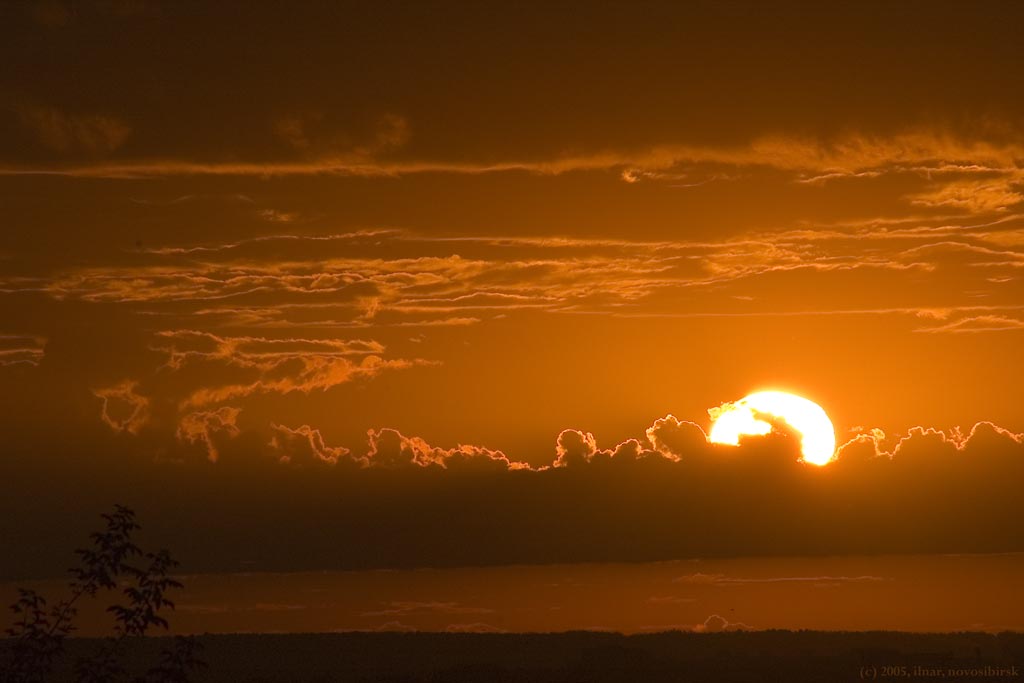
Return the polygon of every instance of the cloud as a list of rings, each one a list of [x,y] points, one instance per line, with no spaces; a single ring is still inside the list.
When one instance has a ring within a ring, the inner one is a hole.
[[[1024,434],[1018,434],[987,421],[981,421],[973,425],[966,435],[958,427],[947,431],[929,427],[916,426],[910,428],[901,438],[890,440],[884,432],[878,428],[857,435],[837,448],[837,456],[834,461],[841,466],[852,463],[876,463],[880,465],[896,465],[900,467],[926,467],[958,464],[963,467],[970,467],[979,461],[996,459],[1008,463],[1024,465]],[[895,442],[891,450],[885,450],[885,444],[889,441]]]
[[[406,437],[396,430],[388,428],[376,430],[371,429],[367,432],[369,449],[365,458],[371,468],[396,469],[411,467],[422,468],[436,467],[445,470],[460,471],[501,471],[523,469],[530,469],[525,463],[513,462],[502,452],[471,445],[460,445],[450,449],[445,449],[432,446],[420,437]]]
[[[788,433],[745,438],[738,447],[724,447],[709,443],[698,425],[668,415],[657,420],[646,430],[644,439],[628,439],[611,448],[601,449],[592,433],[574,429],[564,429],[556,437],[555,457],[550,466],[531,468],[527,463],[513,460],[502,452],[479,446],[462,444],[448,449],[432,445],[420,437],[409,437],[392,428],[369,429],[367,433],[368,448],[364,456],[355,456],[347,446],[327,446],[320,431],[306,425],[293,429],[277,424],[271,424],[273,435],[270,446],[283,462],[351,463],[359,466],[389,470],[437,468],[447,470],[495,471],[528,470],[542,472],[551,469],[602,467],[612,464],[653,465],[659,463],[676,464],[680,466],[724,462],[723,447],[736,454],[727,461],[741,464],[745,461],[764,475],[764,449],[776,456],[769,463],[789,462],[802,469],[818,470],[818,466],[808,466],[801,461],[799,441]],[[870,462],[885,464],[901,457],[911,463],[935,463],[954,453],[997,452],[1008,456],[1018,454],[1024,458],[1024,434],[1017,434],[987,422],[979,422],[965,435],[958,429],[947,432],[932,428],[913,427],[903,436],[895,439],[891,452],[886,449],[887,435],[878,428],[858,434],[838,446],[836,456],[826,467],[843,467]]]
[[[623,462],[636,461],[646,457],[657,455],[651,451],[651,447],[649,443],[641,443],[639,439],[632,438],[624,441],[611,450],[610,455],[612,462]]]
[[[406,118],[390,112],[379,116],[374,122],[367,138],[356,144],[352,143],[350,135],[338,135],[338,122],[334,121],[322,110],[296,113],[279,118],[273,125],[273,133],[289,147],[307,156],[312,153],[322,156],[331,156],[338,160],[345,159],[351,164],[372,163],[374,158],[404,147],[411,137],[411,126]]]
[[[982,180],[973,179],[952,181],[931,190],[910,195],[910,200],[913,204],[930,207],[950,207],[972,213],[999,212],[1004,211],[1024,201],[1024,196],[1017,190],[1024,181],[1024,175],[1019,171],[1002,178]]]
[[[22,335],[0,334],[0,367],[15,366],[38,366],[44,357],[47,340],[45,337]]]
[[[680,420],[670,414],[657,420],[651,427],[646,430],[646,435],[655,450],[671,460],[677,460],[690,454],[701,451],[707,447],[707,437],[702,428],[694,423]]]
[[[114,385],[94,390],[92,394],[102,400],[100,417],[110,428],[117,432],[127,432],[135,435],[149,420],[150,399],[135,392],[138,386],[137,382],[127,380]]]
[[[26,104],[18,108],[22,124],[33,133],[40,144],[49,150],[63,153],[74,152],[83,152],[96,155],[112,153],[123,145],[131,133],[130,127],[121,120],[110,116],[69,114],[54,107]]]
[[[709,574],[699,572],[682,576],[673,579],[674,582],[684,583],[705,584],[714,584],[720,581],[726,575],[720,574]]]
[[[165,359],[145,376],[92,391],[102,402],[100,417],[114,431],[138,434],[143,425],[152,425],[155,439],[171,435],[181,442],[202,445],[211,462],[219,458],[218,439],[240,435],[241,431],[234,422],[243,406],[259,414],[261,397],[328,390],[347,383],[374,378],[384,371],[430,364],[426,361],[382,358],[386,348],[377,341],[365,339],[245,336],[229,336],[189,329],[157,331],[149,347]],[[327,445],[320,431],[306,424],[294,429],[270,419],[263,425],[254,425],[254,433],[276,460],[289,463],[366,464],[362,457],[353,456],[347,447]],[[445,454],[423,451],[443,466],[457,466],[463,461],[486,455],[500,461],[503,455],[462,445]],[[42,358],[41,346],[39,352],[12,350],[14,359],[27,354],[25,361]],[[417,440],[417,448],[426,448]],[[145,395],[138,390],[145,385]]]
[[[866,434],[879,442],[880,457],[875,455],[875,444],[855,439],[865,456],[860,465],[849,451],[824,468],[801,463],[798,443],[771,443],[785,463],[765,463],[763,442],[745,441],[726,452],[709,444],[699,457],[684,453],[677,461],[641,447],[641,438],[604,450],[594,436],[595,455],[565,468],[528,468],[499,452],[481,447],[440,448],[392,429],[372,430],[364,449],[338,443],[311,428],[281,428],[249,418],[243,430],[236,407],[192,412],[181,421],[179,441],[218,463],[195,459],[154,458],[153,464],[135,463],[130,472],[141,472],[136,494],[172,512],[186,530],[209,519],[210,506],[250,512],[220,518],[200,540],[178,539],[183,548],[204,546],[197,570],[237,569],[237,557],[252,557],[253,547],[290,547],[295,552],[257,560],[264,569],[476,566],[527,563],[650,561],[680,558],[911,553],[1018,552],[1024,549],[1024,531],[1011,521],[1019,515],[1019,483],[1024,475],[1024,435],[981,422],[969,430],[914,429],[905,435]],[[792,570],[742,574],[687,568],[674,586],[720,591],[764,584],[816,587],[880,585],[885,576],[869,569],[799,573]],[[448,598],[382,605],[389,618],[420,625],[407,614],[432,615],[432,625],[479,619],[440,620]],[[102,471],[92,458],[70,458],[62,462],[69,475],[63,489]],[[146,428],[138,446],[111,441],[119,453],[168,452],[155,429]],[[562,437],[590,452],[588,432]],[[102,484],[92,495],[106,499],[114,489]],[[286,453],[292,458],[286,477],[278,460]],[[185,487],[194,493],[184,502],[172,493]],[[365,454],[366,467],[354,463],[352,453]],[[641,455],[621,461],[615,451]],[[253,518],[276,521],[253,526]],[[336,453],[339,467],[326,463]],[[457,609],[489,606],[459,604]]]
[[[556,457],[552,466],[559,467],[576,466],[588,463],[597,454],[597,445],[592,433],[571,429],[561,431],[556,440]]]
[[[274,209],[263,209],[257,212],[261,219],[269,222],[282,223],[290,223],[294,221],[298,218],[298,214],[291,212],[287,212]]]
[[[399,236],[402,232],[394,229],[378,229],[374,230],[361,230],[344,233],[333,233],[306,235],[276,234],[264,235],[226,242],[215,242],[185,246],[168,246],[139,248],[141,253],[167,256],[234,251],[269,243],[281,246],[291,243],[321,243],[358,244],[366,241]],[[227,198],[252,204],[252,199],[245,195],[228,195]],[[191,194],[172,201],[177,202],[194,199]]]
[[[172,369],[181,369],[190,362],[205,361],[216,361],[239,367],[269,372],[286,363],[311,357],[330,359],[366,356],[384,353],[385,347],[377,341],[360,339],[268,337],[242,336],[223,336],[196,330],[183,329],[157,332],[155,341],[150,348],[166,354],[168,358],[166,366]]]
[[[618,466],[634,464],[641,462],[678,461],[681,456],[691,456],[700,449],[707,447],[707,441],[702,437],[697,441],[690,441],[684,436],[689,430],[688,425],[697,427],[691,423],[679,422],[671,415],[659,420],[646,431],[646,439],[629,438],[610,449],[600,449],[593,434],[573,429],[563,430],[556,439],[556,456],[551,466],[555,468],[573,467],[577,469],[586,465],[604,466],[609,464]],[[652,434],[657,440],[657,444],[667,450],[662,450],[652,447]],[[672,451],[666,444],[666,438],[674,446],[680,447],[680,451]]]
[[[867,575],[857,576],[789,576],[767,577],[732,577],[722,574],[710,574],[697,573],[678,577],[673,582],[696,584],[722,586],[767,583],[824,583],[831,584],[877,582],[889,580],[885,577]]]
[[[968,457],[1019,457],[1024,456],[1024,433],[1015,433],[987,421],[983,421],[975,424],[962,444],[961,449]]]
[[[272,235],[243,240],[153,247],[128,253],[123,265],[69,267],[42,278],[0,277],[0,291],[10,293],[43,292],[56,300],[123,305],[150,317],[173,315],[188,321],[160,343],[166,347],[216,343],[227,353],[227,337],[198,339],[224,326],[265,332],[231,341],[240,352],[281,330],[303,330],[295,336],[310,343],[315,330],[362,330],[483,324],[515,314],[601,315],[620,318],[694,318],[828,316],[904,316],[922,332],[1007,331],[1019,328],[1024,306],[1006,298],[1006,285],[1024,265],[1024,256],[1013,234],[1024,216],[1009,215],[973,226],[921,220],[896,226],[869,221],[847,226],[810,227],[773,233],[750,233],[709,241],[654,241],[572,237],[432,236],[394,230],[371,230],[319,235]],[[867,306],[862,292],[878,290],[880,280],[902,288],[902,306]],[[834,293],[826,303],[799,305],[807,298],[784,295],[806,291],[811,282],[816,290]],[[940,312],[951,324],[921,326],[919,318]],[[762,300],[765,291],[780,292],[773,305]]]
[[[673,182],[695,166],[735,168],[769,168],[796,173],[799,180],[848,177],[870,177],[890,172],[932,175],[952,170],[995,173],[1016,171],[1016,161],[1024,155],[1021,145],[960,137],[939,129],[921,129],[885,136],[852,133],[838,138],[786,136],[781,135],[756,137],[746,144],[723,146],[672,144],[543,158],[480,162],[431,159],[386,160],[386,153],[404,144],[409,138],[409,123],[402,117],[387,115],[381,118],[372,143],[341,151],[332,139],[320,137],[320,146],[335,149],[317,158],[260,162],[174,159],[152,160],[124,160],[103,164],[68,166],[7,167],[2,173],[49,173],[88,177],[125,178],[184,175],[242,175],[271,176],[308,175],[399,176],[424,173],[485,174],[517,171],[548,175],[585,171],[616,171],[626,183],[651,177]],[[316,126],[318,115],[283,117],[274,128],[281,140],[302,152],[315,147],[310,131]]]
[[[361,458],[352,458],[350,450],[341,446],[327,446],[320,431],[305,425],[292,429],[272,422],[271,429],[274,434],[269,445],[272,449],[281,453],[280,462],[287,464],[324,464],[335,465],[342,461],[347,460],[364,466],[368,462]]]
[[[712,614],[703,622],[694,626],[692,630],[699,633],[713,633],[744,630],[750,630],[749,626],[741,622],[731,622],[717,614]]]
[[[328,445],[321,431],[308,425],[292,428],[271,421],[269,441],[265,441],[271,455],[282,463],[294,465],[311,464],[335,465],[344,463],[358,467],[386,470],[429,469],[483,473],[522,470],[542,471],[550,468],[581,467],[594,464],[625,464],[656,460],[670,462],[678,461],[678,457],[652,450],[650,444],[636,439],[628,439],[610,449],[599,449],[593,434],[574,430],[564,430],[557,436],[555,458],[551,465],[533,469],[528,463],[511,459],[500,451],[476,445],[462,444],[449,448],[434,446],[421,437],[404,435],[398,430],[390,428],[371,429],[367,431],[367,448],[362,456],[349,447]],[[195,434],[188,440],[207,444],[211,426],[218,427],[219,423],[211,417],[224,414],[220,411],[197,411],[186,416],[188,429],[179,428],[179,439],[184,439],[186,434]],[[231,436],[238,436],[238,430],[230,429]]]
[[[215,410],[209,411],[196,411],[183,416],[180,420],[177,431],[177,438],[181,441],[185,441],[191,444],[200,444],[205,448],[207,459],[211,462],[217,462],[219,455],[219,450],[216,442],[219,432],[230,438],[236,436],[241,432],[236,424],[240,409],[235,407],[223,406]]]
[[[460,615],[473,614],[485,614],[494,613],[494,609],[464,605],[457,602],[445,601],[392,601],[385,607],[379,610],[363,612],[360,616],[381,616],[419,614],[456,614]]]
[[[860,463],[872,461],[877,458],[888,457],[888,453],[884,452],[882,448],[886,436],[883,430],[875,428],[866,433],[861,433],[837,447],[833,462],[840,463],[844,465],[850,463]]]
[[[660,605],[669,605],[688,604],[696,601],[696,598],[683,596],[653,596],[648,598],[647,602]]]
[[[396,620],[383,623],[373,630],[380,632],[415,632],[419,630],[415,627]]]
[[[909,429],[907,435],[900,439],[894,448],[892,460],[896,465],[914,464],[930,466],[950,463],[952,458],[960,449],[960,444],[941,430],[917,426]]]
[[[188,336],[191,341],[209,342],[213,346],[205,349],[192,348],[184,350],[180,346],[154,347],[168,352],[168,368],[179,369],[190,360],[217,361],[225,365],[241,367],[253,375],[249,381],[201,387],[192,392],[180,402],[183,409],[198,408],[251,396],[272,393],[283,394],[323,391],[353,381],[372,378],[387,370],[411,368],[426,361],[399,359],[385,359],[371,353],[384,348],[374,342],[337,340],[275,339],[245,337],[227,338],[190,331]]]
[[[970,334],[1011,331],[1024,329],[1024,321],[1018,318],[1001,315],[989,315],[985,314],[960,318],[943,325],[919,328],[915,331],[920,332],[938,334]]]

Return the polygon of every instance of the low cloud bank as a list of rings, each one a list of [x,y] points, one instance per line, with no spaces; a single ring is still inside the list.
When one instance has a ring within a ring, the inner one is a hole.
[[[130,416],[118,418],[124,429],[110,437],[137,457],[66,458],[59,463],[37,458],[33,469],[12,458],[2,465],[11,494],[0,505],[0,533],[16,546],[20,539],[48,538],[53,546],[0,558],[0,577],[59,575],[91,519],[115,500],[135,507],[185,562],[186,571],[270,571],[655,560],[689,557],[846,554],[1024,552],[1024,527],[1018,524],[1020,487],[1024,479],[1024,437],[984,421],[967,431],[915,428],[897,438],[869,429],[842,444],[834,462],[821,468],[800,461],[798,440],[786,433],[744,439],[738,447],[709,444],[698,426],[669,416],[658,421],[641,437],[605,446],[591,433],[568,428],[557,436],[547,465],[531,467],[498,450],[474,445],[437,445],[390,428],[369,430],[365,444],[343,447],[312,426],[273,425],[270,436],[244,426],[245,413],[225,408],[188,414],[170,448],[149,460],[137,456],[151,433],[127,434]],[[130,386],[115,396],[132,409]]]

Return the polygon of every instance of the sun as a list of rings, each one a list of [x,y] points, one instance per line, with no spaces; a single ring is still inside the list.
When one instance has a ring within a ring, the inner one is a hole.
[[[742,436],[764,435],[772,432],[772,424],[763,417],[782,419],[800,435],[803,460],[814,465],[824,465],[831,461],[835,450],[835,434],[833,424],[823,409],[811,400],[789,393],[778,391],[760,391],[749,395],[738,401],[708,410],[714,422],[707,440],[715,443],[737,445]]]

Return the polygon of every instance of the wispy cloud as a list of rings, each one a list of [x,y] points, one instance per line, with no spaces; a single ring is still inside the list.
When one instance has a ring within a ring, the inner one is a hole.
[[[80,151],[92,154],[106,154],[114,151],[121,147],[131,134],[131,129],[127,124],[115,117],[103,115],[68,113],[55,107],[33,104],[22,104],[17,108],[22,124],[44,148],[59,152],[71,152]]]
[[[21,366],[38,366],[45,356],[46,338],[37,336],[22,335],[0,334],[0,367]]]
[[[280,453],[279,460],[285,464],[321,464],[336,465],[341,461],[350,458],[351,450],[342,446],[331,446],[326,444],[321,432],[306,425],[293,429],[283,425],[272,423],[271,428],[273,436],[268,446]],[[368,463],[367,458],[352,458],[351,461],[362,466]]]
[[[697,573],[677,577],[674,581],[679,583],[706,584],[720,586],[767,583],[826,583],[831,584],[877,582],[889,580],[885,577],[868,575],[854,576],[833,576],[829,575],[813,576],[744,577],[734,577],[721,574],[710,574]]]
[[[976,315],[957,319],[942,325],[918,328],[918,332],[938,334],[972,334],[1024,330],[1024,319],[1000,315]]]
[[[202,318],[207,325],[277,328],[364,328],[419,325],[467,325],[514,312],[593,313],[623,317],[678,316],[684,317],[904,313],[938,309],[992,312],[1014,308],[1007,301],[977,302],[977,293],[996,295],[1024,264],[1019,236],[1021,215],[1009,214],[999,219],[972,224],[950,223],[810,227],[772,233],[754,233],[709,241],[654,241],[571,237],[521,238],[509,236],[425,236],[392,229],[321,235],[275,235],[234,242],[151,248],[139,254],[141,264],[67,269],[49,278],[0,280],[0,289],[9,292],[43,291],[56,299],[131,305],[157,316],[161,310]],[[964,284],[962,292],[943,287],[921,288],[918,305],[883,307],[847,306],[789,308],[764,306],[762,283],[787,278],[801,292],[812,277],[816,288],[828,288],[831,277],[842,298],[858,301],[852,282],[874,283],[880,275],[947,282],[951,272]],[[410,249],[426,254],[415,257],[396,255]]]
[[[93,394],[102,401],[100,417],[110,428],[116,431],[137,434],[149,419],[150,399],[137,393],[138,383],[133,381],[127,380],[114,385],[93,390]]]
[[[272,176],[328,174],[362,176],[396,176],[425,173],[482,174],[516,171],[549,174],[594,170],[616,170],[627,183],[646,177],[678,182],[685,167],[696,164],[714,164],[732,167],[766,167],[805,174],[798,180],[815,182],[845,176],[868,176],[892,171],[928,174],[1016,171],[1022,148],[1018,144],[965,139],[939,129],[924,129],[886,136],[852,134],[832,139],[789,136],[763,136],[741,145],[717,146],[666,144],[635,150],[606,151],[541,159],[522,159],[493,162],[449,161],[436,159],[386,160],[382,157],[404,140],[403,126],[391,126],[391,131],[372,145],[345,154],[325,156],[314,160],[261,162],[203,161],[176,159],[122,161],[82,165],[2,168],[0,174],[57,174],[87,177],[128,178],[180,175],[241,175]],[[278,130],[303,149],[304,123],[283,121]]]
[[[215,410],[191,412],[181,417],[177,430],[177,439],[193,444],[202,444],[209,461],[216,462],[219,457],[219,451],[216,439],[220,433],[229,438],[239,435],[240,431],[236,423],[241,410],[236,407],[223,406]]]
[[[493,613],[494,609],[464,605],[457,602],[443,601],[395,601],[380,609],[363,612],[361,616],[398,616],[421,613],[450,614],[488,614]]]

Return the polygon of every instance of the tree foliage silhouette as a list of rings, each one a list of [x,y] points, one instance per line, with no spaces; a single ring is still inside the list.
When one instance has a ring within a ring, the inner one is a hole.
[[[168,575],[178,564],[167,551],[145,552],[133,541],[133,534],[140,529],[133,510],[117,504],[111,513],[102,515],[107,528],[91,534],[92,547],[75,551],[80,563],[70,570],[69,597],[52,604],[34,590],[19,588],[19,597],[11,606],[17,621],[7,630],[8,638],[1,660],[0,680],[4,683],[43,683],[64,651],[65,640],[72,634],[79,603],[85,598],[95,598],[99,592],[120,589],[123,601],[106,608],[114,617],[114,633],[103,640],[95,652],[78,659],[73,666],[74,680],[80,683],[128,681],[135,683],[186,683],[192,674],[205,667],[200,657],[201,646],[194,638],[175,637],[171,646],[162,652],[158,663],[139,675],[132,676],[126,665],[126,640],[143,636],[153,627],[168,628],[169,623],[159,612],[175,608],[166,591],[184,586]]]

